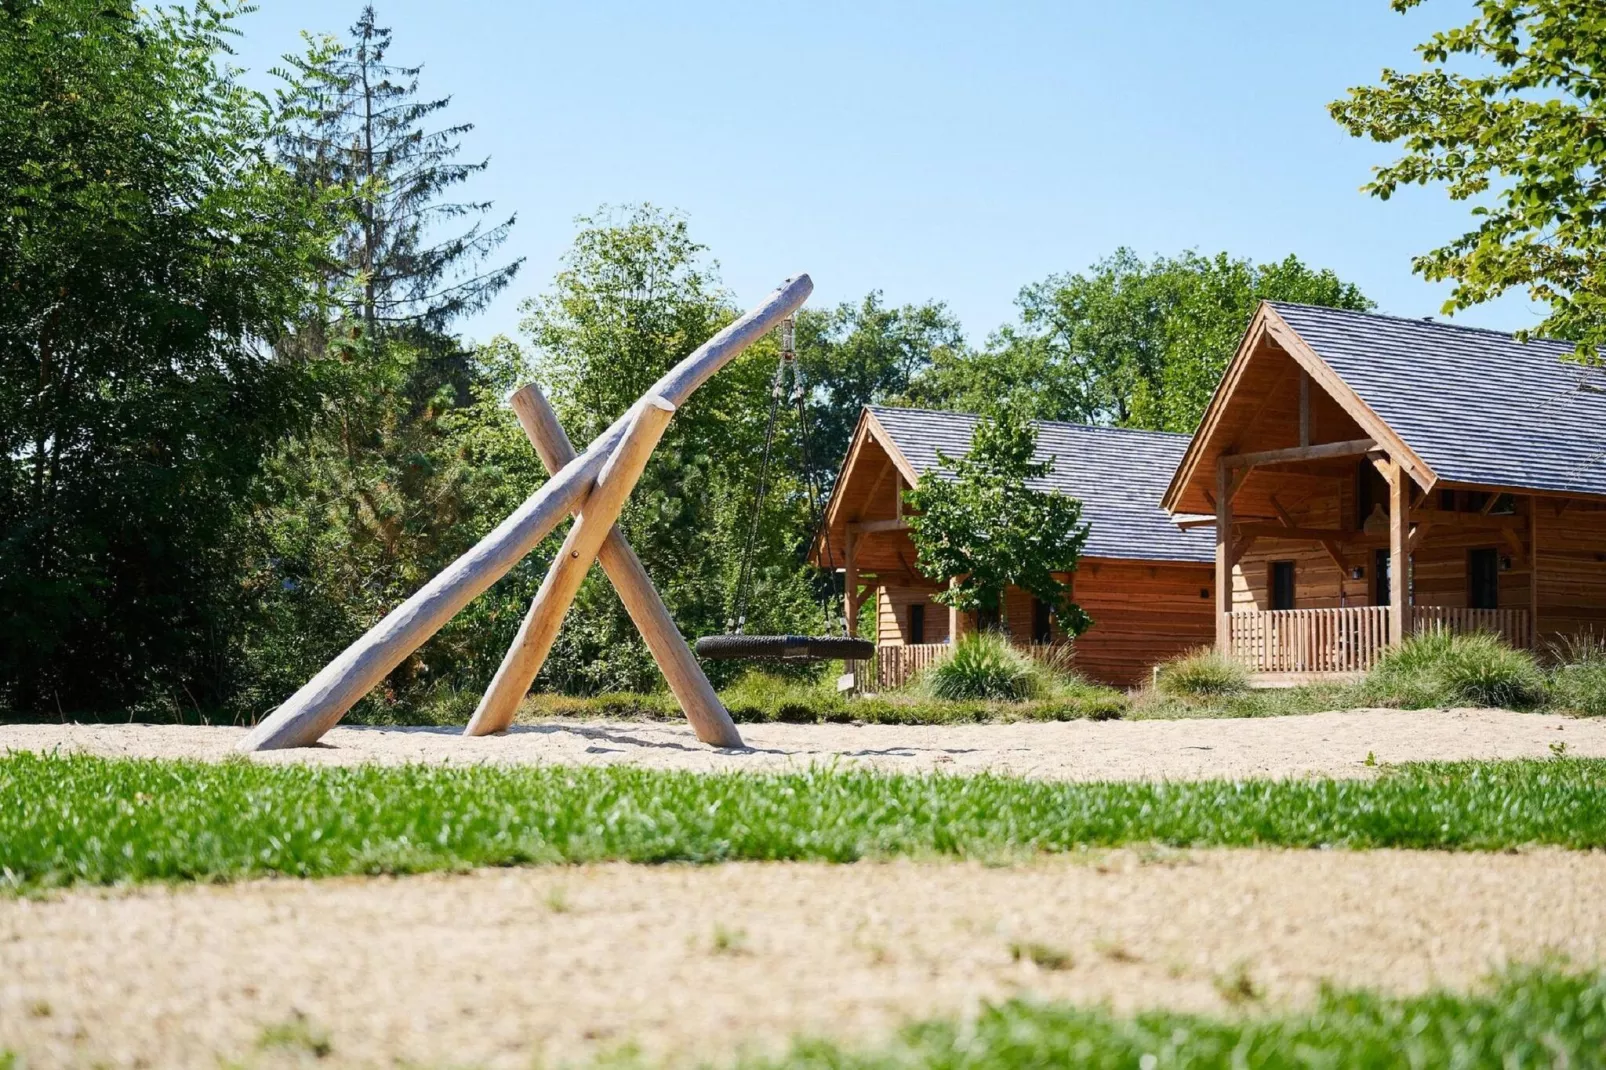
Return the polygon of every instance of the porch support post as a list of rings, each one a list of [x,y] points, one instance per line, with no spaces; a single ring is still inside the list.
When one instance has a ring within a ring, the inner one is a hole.
[[[845,534],[844,557],[844,608],[848,636],[857,638],[858,632],[859,598],[858,594],[859,576],[857,561],[857,552],[859,535],[850,528]]]
[[[1230,623],[1228,615],[1232,607],[1232,571],[1234,564],[1233,555],[1232,472],[1223,459],[1217,461],[1216,512],[1216,564],[1215,575],[1216,597],[1216,648],[1223,655],[1230,655]]]
[[[951,644],[957,645],[965,630],[966,621],[964,613],[950,604],[949,611],[949,638]],[[949,582],[950,588],[956,587],[958,583],[958,578],[951,578]]]
[[[1530,575],[1530,648],[1537,651],[1540,647],[1539,609],[1540,605],[1539,595],[1540,577],[1538,530],[1539,500],[1537,496],[1529,495],[1529,544],[1528,551]]]
[[[1409,565],[1408,547],[1410,486],[1407,474],[1397,460],[1390,459],[1388,466],[1388,479],[1390,487],[1390,600],[1388,616],[1390,644],[1396,646],[1403,642],[1407,634],[1407,624],[1410,618],[1408,573]]]

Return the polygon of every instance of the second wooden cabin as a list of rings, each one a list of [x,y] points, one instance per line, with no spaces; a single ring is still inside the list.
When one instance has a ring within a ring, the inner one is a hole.
[[[1180,530],[1158,503],[1187,446],[1188,436],[1045,421],[1039,424],[1036,460],[1052,460],[1055,472],[1041,484],[1081,500],[1090,532],[1078,572],[1070,578],[1074,600],[1092,616],[1095,625],[1075,642],[1075,666],[1089,678],[1116,686],[1133,686],[1145,680],[1154,664],[1212,640],[1215,619],[1212,592],[1213,534],[1207,529]],[[902,493],[940,465],[938,453],[957,458],[967,453],[979,417],[962,413],[871,407],[863,411],[826,512],[828,537],[815,544],[814,563],[847,571],[847,589],[858,593],[846,607],[852,630],[863,612],[875,613],[878,654],[874,670],[878,689],[899,686],[945,651],[951,637],[982,626],[1002,627],[1019,645],[1052,647],[1064,641],[1047,608],[1019,589],[1008,590],[1000,621],[977,621],[975,614],[960,614],[932,599],[947,583],[920,575],[903,511]]]

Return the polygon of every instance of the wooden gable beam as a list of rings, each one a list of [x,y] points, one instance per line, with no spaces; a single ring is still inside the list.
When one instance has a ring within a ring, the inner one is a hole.
[[[1349,457],[1365,455],[1377,448],[1376,440],[1368,438],[1306,446],[1293,447],[1222,456],[1219,461],[1230,469],[1249,468],[1267,465]]]
[[[1366,431],[1386,449],[1391,459],[1396,460],[1416,484],[1428,490],[1438,480],[1432,470],[1303,339],[1299,334],[1268,306],[1262,306],[1266,319],[1266,332],[1297,363]]]

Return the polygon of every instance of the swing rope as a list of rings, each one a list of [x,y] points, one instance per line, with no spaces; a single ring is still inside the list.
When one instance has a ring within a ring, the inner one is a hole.
[[[836,597],[834,558],[828,526],[824,522],[824,493],[813,466],[805,381],[795,353],[795,322],[790,316],[782,324],[781,353],[771,385],[771,398],[761,459],[750,504],[751,518],[740,559],[726,636],[698,639],[697,652],[708,657],[756,657],[865,659],[873,654],[874,644],[848,636],[846,620],[840,609],[833,625],[831,604],[845,605],[846,589],[840,601]],[[809,505],[811,541],[821,537],[831,581],[821,608],[826,630],[832,634],[820,637],[786,636],[744,637],[749,601],[756,578],[755,556],[764,506],[772,484],[770,477],[781,410],[788,399],[795,405],[799,427],[799,447],[802,478]]]

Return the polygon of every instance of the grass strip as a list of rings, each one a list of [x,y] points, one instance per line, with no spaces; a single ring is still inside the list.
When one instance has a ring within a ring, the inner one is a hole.
[[[19,889],[159,880],[226,880],[273,874],[308,877],[607,860],[708,863],[730,860],[811,860],[839,862],[899,856],[1002,859],[1082,847],[1135,844],[1496,850],[1537,843],[1580,849],[1606,846],[1606,759],[1400,765],[1374,780],[1052,783],[991,776],[910,776],[824,769],[778,774],[695,774],[633,768],[262,765],[240,759],[216,764],[19,753],[0,758],[0,887]]]
[[[1053,1066],[1157,1070],[1259,1067],[1437,1067],[1478,1068],[1600,1066],[1606,1058],[1606,975],[1569,972],[1553,967],[1509,971],[1483,991],[1469,995],[1445,992],[1395,999],[1364,991],[1324,991],[1314,1008],[1296,1013],[1225,1018],[1161,1011],[1123,1019],[1105,1010],[1011,1002],[987,1008],[973,1021],[931,1021],[906,1028],[897,1042],[883,1050],[859,1053],[822,1041],[798,1043],[785,1058],[740,1060],[741,1069],[900,1070],[909,1066],[947,1070],[1007,1070]]]

